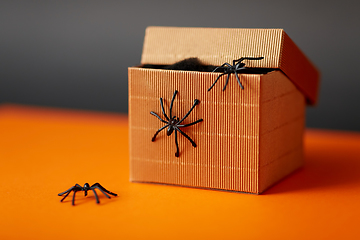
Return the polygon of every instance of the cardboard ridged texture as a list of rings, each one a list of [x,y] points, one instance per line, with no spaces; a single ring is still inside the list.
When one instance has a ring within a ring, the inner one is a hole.
[[[239,86],[233,73],[231,74],[226,91],[221,91],[226,77],[221,78],[211,91],[206,91],[221,73],[167,70],[133,67],[129,69],[129,132],[130,154],[130,180],[137,182],[148,182],[170,184],[192,187],[218,189],[254,193],[259,194],[303,164],[303,138],[305,115],[305,108],[308,97],[281,69],[265,74],[239,74],[244,91]],[[154,142],[151,141],[155,132],[166,124],[150,114],[151,110],[163,118],[159,99],[163,97],[165,112],[169,114],[170,102],[175,90],[179,91],[173,103],[173,115],[182,118],[189,110],[197,98],[200,102],[182,124],[187,124],[202,118],[203,122],[182,129],[198,144],[195,149],[183,135],[178,134],[180,157],[175,157],[176,147],[174,134],[167,136],[166,129],[157,136]],[[199,57],[202,61],[206,61],[193,53],[183,52],[179,59],[164,59],[155,57],[157,51],[162,56],[178,56],[182,51],[169,49],[169,54],[164,54],[163,47],[159,47],[157,42],[152,45],[150,39],[160,39],[164,32],[159,32],[160,28],[150,28],[158,31],[147,30],[144,46],[142,62],[154,64],[170,64],[188,57]],[[215,50],[207,54],[214,60],[219,53],[219,61],[206,63],[220,65],[225,61],[232,62],[232,60],[223,60],[220,50]],[[266,43],[261,44],[271,47],[267,51],[271,51],[275,54],[279,44],[273,37]],[[226,32],[226,30],[201,29],[197,38],[208,37],[209,33],[204,34],[205,30],[212,31]],[[233,54],[235,60],[241,57],[232,53],[231,47],[224,50],[224,55]],[[278,59],[279,56],[267,58],[268,64],[273,68],[269,59]],[[256,29],[252,34],[255,39],[260,30]],[[217,37],[227,39],[230,34],[224,34]],[[153,52],[154,57],[150,61],[149,52]],[[170,30],[176,33],[176,28],[163,28]],[[178,48],[187,49],[188,47],[182,45]],[[282,50],[282,52],[290,52],[294,50]],[[281,35],[282,30],[275,30]],[[210,43],[216,40],[207,39]],[[255,42],[254,48],[260,43]],[[151,36],[156,33],[161,36]],[[200,30],[195,28],[188,31]],[[233,44],[234,49],[239,48]],[[183,44],[190,43],[186,40]]]
[[[288,36],[283,29],[232,29],[210,28],[192,28],[170,27],[147,27],[142,55],[141,64],[151,64],[168,65],[190,57],[197,57],[205,65],[215,65],[219,66],[225,62],[232,63],[233,60],[242,57],[265,57],[260,61],[244,61],[247,67],[266,68],[277,68],[284,72],[303,93],[306,97],[308,103],[312,105],[317,102],[319,83],[319,73],[314,66]]]

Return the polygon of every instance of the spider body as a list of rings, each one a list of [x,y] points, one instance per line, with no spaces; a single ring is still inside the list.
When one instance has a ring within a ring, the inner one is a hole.
[[[243,89],[244,89],[243,85],[242,85],[240,80],[238,76],[238,73],[247,68],[245,66],[245,63],[241,62],[244,60],[260,60],[264,58],[262,57],[253,58],[251,57],[242,57],[242,58],[235,60],[233,60],[233,65],[232,65],[228,63],[224,63],[224,64],[220,66],[215,68],[212,72],[214,72],[218,70],[219,69],[223,71],[223,73],[219,75],[211,86],[208,90],[209,91],[211,90],[216,83],[222,76],[227,74],[227,78],[225,84],[223,88],[223,91],[225,91],[227,85],[229,80],[230,74],[234,73],[236,77],[238,83],[242,90]]]
[[[169,115],[169,117],[166,113],[163,104],[163,100],[164,99],[160,98],[160,103],[163,115],[164,115],[165,119],[162,119],[159,115],[152,111],[149,113],[151,114],[158,118],[161,122],[165,123],[165,125],[156,131],[156,132],[152,138],[153,143],[155,141],[156,137],[160,132],[166,128],[167,128],[166,135],[169,136],[174,132],[175,132],[175,139],[176,151],[175,156],[179,158],[179,149],[177,135],[179,133],[189,140],[194,148],[195,147],[197,146],[195,142],[185,133],[181,130],[181,128],[188,127],[196,124],[203,121],[203,119],[199,119],[191,123],[187,124],[181,124],[189,115],[195,107],[195,106],[199,104],[201,102],[197,99],[195,99],[193,104],[191,108],[185,115],[182,119],[178,117],[172,115],[172,111],[173,105],[176,95],[178,91],[176,89],[175,91],[170,104]]]
[[[167,130],[167,136],[170,136],[173,132],[174,131],[176,126],[178,125],[179,119],[179,117],[178,119],[175,115],[171,120],[170,118],[169,125],[169,126]]]
[[[81,185],[77,184],[74,185],[74,186],[63,192],[58,194],[58,196],[66,195],[59,201],[61,202],[73,191],[72,205],[75,205],[75,198],[76,192],[83,191],[84,191],[84,195],[87,196],[88,193],[87,192],[92,190],[95,196],[97,204],[98,203],[100,203],[98,196],[95,190],[96,189],[100,190],[107,198],[111,198],[110,197],[108,194],[115,196],[117,196],[117,194],[109,191],[102,186],[98,183],[96,183],[91,186],[90,187],[89,183],[85,183],[83,187]]]

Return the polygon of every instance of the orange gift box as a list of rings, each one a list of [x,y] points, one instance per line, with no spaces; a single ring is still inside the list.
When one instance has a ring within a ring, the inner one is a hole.
[[[227,75],[221,77],[210,92],[209,88],[221,73],[217,72],[206,72],[134,67],[129,67],[129,132],[130,154],[130,180],[136,182],[147,182],[255,193],[260,193],[298,168],[303,165],[303,139],[306,104],[315,104],[317,100],[319,81],[319,74],[316,69],[282,29],[224,29],[202,28],[148,27],[146,32],[141,64],[170,65],[187,58],[196,57],[205,65],[219,66],[226,62],[230,63],[242,57],[264,57],[257,61],[244,60],[246,67],[272,70],[267,73],[255,74],[238,73],[243,90],[239,86],[235,74],[231,74],[225,91],[222,91]],[[182,119],[193,106],[192,111],[180,124],[190,126],[181,128],[184,134],[175,130],[167,137],[167,123],[172,107],[172,115]],[[176,149],[176,138],[179,148],[179,157],[175,156]],[[162,97],[165,115],[162,111],[160,99]],[[154,133],[163,128],[153,141]],[[151,111],[157,114],[162,120],[150,114]],[[171,106],[173,95],[176,89],[177,93]],[[186,135],[196,144],[195,148]],[[195,99],[199,100],[198,104],[194,104]],[[200,119],[204,120],[190,125]]]

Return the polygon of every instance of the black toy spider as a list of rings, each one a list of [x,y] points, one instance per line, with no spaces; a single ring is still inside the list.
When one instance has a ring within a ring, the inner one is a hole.
[[[85,187],[82,187],[78,184],[61,193],[58,194],[58,196],[61,196],[65,194],[65,196],[61,199],[60,203],[61,202],[72,192],[70,191],[74,191],[73,197],[72,200],[72,205],[75,205],[75,198],[76,192],[81,191],[85,191],[85,196],[87,196],[87,191],[93,190],[96,200],[97,203],[100,203],[98,196],[95,190],[96,189],[100,190],[106,197],[110,199],[110,197],[108,194],[115,196],[117,196],[118,195],[114,193],[109,191],[102,186],[98,183],[93,184],[90,188],[90,186],[89,183],[85,183],[84,186]]]
[[[237,81],[241,88],[242,89],[244,89],[243,85],[242,85],[238,76],[238,72],[247,68],[245,66],[245,63],[242,63],[243,60],[260,60],[264,58],[265,57],[255,57],[257,58],[249,57],[243,57],[237,60],[233,60],[233,65],[231,65],[228,63],[224,63],[224,64],[220,66],[215,68],[212,72],[214,72],[218,70],[219,69],[221,69],[225,72],[217,77],[217,78],[208,90],[209,91],[210,91],[219,79],[222,76],[228,74],[225,85],[224,86],[223,91],[225,90],[229,80],[230,74],[233,73],[235,74]]]
[[[163,100],[164,99],[160,98],[160,103],[163,114],[166,120],[163,120],[159,115],[152,111],[149,113],[151,114],[158,118],[161,122],[165,123],[166,125],[157,130],[152,139],[153,143],[154,142],[157,135],[164,129],[168,127],[166,135],[169,136],[174,132],[175,129],[175,142],[177,150],[175,154],[176,157],[179,157],[179,149],[177,137],[177,131],[190,141],[193,147],[197,146],[195,142],[186,134],[179,128],[181,128],[191,126],[203,121],[203,119],[199,119],[191,123],[187,124],[181,124],[189,115],[191,113],[195,106],[199,104],[201,102],[197,99],[195,99],[193,104],[191,108],[180,121],[178,117],[172,115],[172,109],[174,101],[175,98],[178,91],[176,90],[175,90],[170,104],[169,115],[170,113],[169,118],[165,112],[163,104]]]

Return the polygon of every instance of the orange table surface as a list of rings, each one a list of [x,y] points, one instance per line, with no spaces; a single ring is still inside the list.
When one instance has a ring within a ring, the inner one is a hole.
[[[129,182],[128,124],[126,115],[22,106],[6,104],[0,106],[0,239],[174,239],[360,239],[360,133],[317,130],[307,130],[305,136],[305,166],[271,188],[261,195],[199,189],[156,184],[134,183]],[[75,207],[71,205],[71,195],[62,204],[57,194],[68,189],[76,183],[82,185],[86,182],[93,183],[98,182],[111,191],[117,193],[118,197],[107,199],[99,192],[101,204],[96,204],[92,191],[86,198],[81,191],[77,194]]]

